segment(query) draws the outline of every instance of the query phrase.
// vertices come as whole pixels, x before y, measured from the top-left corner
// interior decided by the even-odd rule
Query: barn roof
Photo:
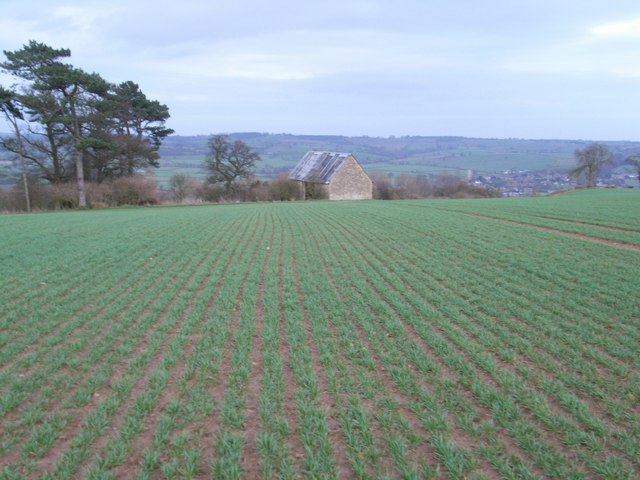
[[[351,154],[347,153],[331,152],[321,151],[308,151],[289,174],[289,179],[308,182],[319,183],[329,183],[337,171]]]

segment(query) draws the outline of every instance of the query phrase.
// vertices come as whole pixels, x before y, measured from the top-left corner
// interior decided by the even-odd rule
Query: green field
[[[0,478],[452,478],[586,478],[631,479],[640,477],[640,190],[579,191],[555,197],[512,199],[277,203],[113,209],[0,217]]]

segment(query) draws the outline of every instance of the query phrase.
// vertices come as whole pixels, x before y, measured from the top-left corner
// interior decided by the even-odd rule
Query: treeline
[[[250,202],[296,201],[300,199],[300,188],[299,183],[288,179],[286,172],[269,181],[246,179],[239,181],[232,192],[226,191],[224,185],[198,180],[187,174],[178,173],[170,177],[168,190],[159,188],[153,176],[137,175],[109,180],[99,183],[88,181],[85,185],[87,208],[101,208],[131,205],[182,204]],[[498,191],[472,185],[458,177],[442,174],[430,177],[415,176],[403,174],[394,179],[382,174],[372,173],[374,199],[387,200],[430,198],[483,198],[500,196]],[[35,178],[31,178],[29,184],[32,209],[42,211],[79,208],[76,183],[53,184],[40,182]],[[0,212],[26,212],[24,191],[21,183],[10,189],[0,191]]]
[[[143,169],[158,166],[158,150],[163,139],[174,131],[164,126],[169,114],[167,106],[147,98],[136,83],[129,81],[118,84],[110,83],[95,73],[89,73],[64,62],[72,53],[67,49],[57,49],[32,41],[18,51],[4,51],[7,60],[0,63],[0,69],[14,77],[18,83],[10,88],[0,87],[0,110],[12,128],[12,136],[0,138],[0,146],[19,158],[23,189],[29,191],[28,175],[34,175],[49,186],[37,185],[36,189],[53,191],[74,190],[77,196],[76,203],[78,207],[88,206],[88,183],[99,184],[133,176]],[[26,195],[27,204],[30,197]]]

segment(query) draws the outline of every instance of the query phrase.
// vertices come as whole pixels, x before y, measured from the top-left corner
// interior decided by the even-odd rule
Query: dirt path
[[[620,248],[636,251],[640,251],[640,245],[601,238],[573,232],[568,232],[563,230],[550,227],[541,226],[519,221],[496,217],[475,213],[463,212],[457,211],[456,213],[495,221],[503,223],[513,224],[523,226],[537,230],[560,234],[566,236],[588,241],[595,243],[604,244]],[[616,230],[611,228],[598,226],[605,229]],[[583,223],[581,222],[569,222],[572,223]]]

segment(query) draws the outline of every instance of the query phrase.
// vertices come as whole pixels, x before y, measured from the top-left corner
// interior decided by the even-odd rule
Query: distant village
[[[517,197],[549,194],[553,192],[575,187],[577,185],[574,179],[570,179],[566,171],[524,170],[509,170],[493,175],[471,175],[471,182],[478,187],[491,188],[500,192],[503,197]],[[597,186],[604,187],[637,187],[638,183],[634,174],[630,172],[613,173],[597,182]]]

